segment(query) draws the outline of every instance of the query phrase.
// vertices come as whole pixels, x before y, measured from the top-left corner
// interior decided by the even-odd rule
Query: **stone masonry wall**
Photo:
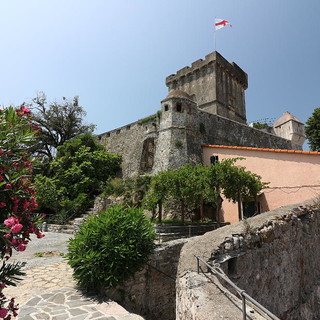
[[[175,282],[178,262],[181,248],[187,240],[182,239],[168,242],[160,246],[150,258],[148,264],[140,271],[136,273],[133,277],[121,285],[113,289],[105,289],[106,295],[129,310],[144,316],[146,320],[175,320]]]
[[[230,63],[216,51],[207,55],[204,60],[200,59],[192,63],[191,67],[187,66],[177,72],[177,73],[166,78],[166,84],[170,90],[178,89],[187,93],[192,96],[198,107],[205,110],[237,121],[242,123],[246,123],[246,117],[244,91],[248,86],[247,74],[238,66],[234,63]]]
[[[108,132],[102,134],[98,136],[101,144],[104,146],[106,151],[109,152],[122,155],[122,171],[124,177],[131,177],[142,173],[140,169],[143,151],[143,141],[149,137],[157,138],[158,133],[157,130],[157,121],[150,120],[144,123],[138,121]]]
[[[177,319],[184,320],[207,319],[198,306],[202,305],[202,299],[198,294],[199,300],[192,292],[192,287],[183,285],[190,276],[190,272],[196,272],[196,262],[193,255],[198,255],[209,261],[220,262],[225,273],[242,289],[281,319],[286,320],[306,319],[311,320],[320,319],[320,253],[320,207],[304,207],[285,207],[250,218],[246,224],[242,222],[221,228],[191,240],[182,247],[178,270],[177,291]],[[206,309],[214,310],[219,304],[219,296],[211,295],[212,299],[206,303]],[[206,286],[197,285],[197,290],[203,290],[204,297],[206,297]],[[195,311],[187,317],[184,312],[186,308]]]
[[[187,163],[202,163],[202,155],[201,144],[211,144],[255,147],[285,149],[292,149],[292,145],[290,141],[220,116],[215,115],[199,109],[194,108],[191,116],[186,117],[185,113],[175,113],[174,118],[175,124],[171,126],[167,124],[165,129],[158,130],[162,127],[161,121],[164,115],[161,115],[160,126],[157,120],[151,120],[145,123],[136,122],[118,129],[99,135],[100,141],[105,147],[106,151],[123,155],[123,177],[129,177],[145,173],[141,168],[141,163],[143,160],[143,148],[145,139],[154,138],[153,160],[154,159],[153,167],[148,173],[154,173],[160,170],[165,170],[171,168],[176,168]],[[165,122],[169,117],[165,114]],[[166,112],[172,113],[176,112],[171,110]],[[181,146],[176,144],[181,141]]]

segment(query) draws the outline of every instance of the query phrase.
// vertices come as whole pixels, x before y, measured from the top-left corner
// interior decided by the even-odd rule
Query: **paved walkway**
[[[72,277],[72,270],[58,253],[66,253],[66,241],[69,236],[62,234],[46,233],[46,237],[42,239],[33,239],[26,251],[18,254],[14,254],[13,258],[27,263],[25,269],[26,275],[17,287],[7,287],[4,292],[8,298],[15,297],[20,306],[18,320],[63,320],[67,319],[82,320],[88,319],[123,320],[144,320],[140,316],[130,313],[115,302],[105,299],[101,301],[96,297],[85,295],[78,289]],[[51,252],[52,256],[46,257],[36,257],[34,253],[46,253]]]

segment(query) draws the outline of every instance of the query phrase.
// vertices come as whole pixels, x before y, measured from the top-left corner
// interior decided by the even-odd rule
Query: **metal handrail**
[[[274,320],[280,320],[280,319],[264,307],[254,299],[245,292],[246,291],[241,289],[231,281],[223,271],[221,268],[216,265],[214,267],[208,264],[208,263],[198,256],[195,256],[197,260],[197,267],[198,275],[200,272],[200,261],[204,264],[212,271],[214,275],[216,275],[220,277],[230,285],[238,292],[242,299],[242,304],[243,320],[247,320],[246,307],[246,299],[250,301],[250,302],[264,313]]]

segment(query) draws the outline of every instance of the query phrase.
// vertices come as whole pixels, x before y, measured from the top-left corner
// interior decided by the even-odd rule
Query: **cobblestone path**
[[[90,319],[121,320],[144,320],[141,316],[130,313],[115,302],[106,300],[100,301],[95,297],[84,295],[77,287],[72,277],[72,269],[61,257],[57,262],[57,258],[50,259],[42,258],[44,263],[33,264],[35,260],[41,261],[41,258],[35,259],[31,259],[31,255],[25,259],[23,255],[20,260],[26,261],[31,260],[28,268],[28,263],[25,270],[26,274],[16,287],[9,287],[3,290],[8,298],[15,297],[20,306],[18,320],[63,320],[67,319],[80,320]]]

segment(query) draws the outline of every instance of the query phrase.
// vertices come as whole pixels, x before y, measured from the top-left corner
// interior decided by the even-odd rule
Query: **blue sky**
[[[214,17],[228,19],[234,25],[217,31],[217,49],[227,60],[236,62],[249,75],[249,87],[246,92],[247,114],[248,121],[270,118],[279,118],[285,111],[289,111],[304,122],[319,105],[320,97],[320,29],[319,25],[320,11],[320,0],[314,0],[160,0],[12,0],[8,1],[0,0],[0,36],[1,52],[0,105],[5,106],[31,100],[40,91],[45,92],[49,100],[58,100],[63,96],[71,98],[78,94],[81,103],[87,113],[86,121],[97,125],[96,133],[101,133],[137,120],[154,113],[160,108],[160,101],[168,94],[164,78],[214,50]]]

